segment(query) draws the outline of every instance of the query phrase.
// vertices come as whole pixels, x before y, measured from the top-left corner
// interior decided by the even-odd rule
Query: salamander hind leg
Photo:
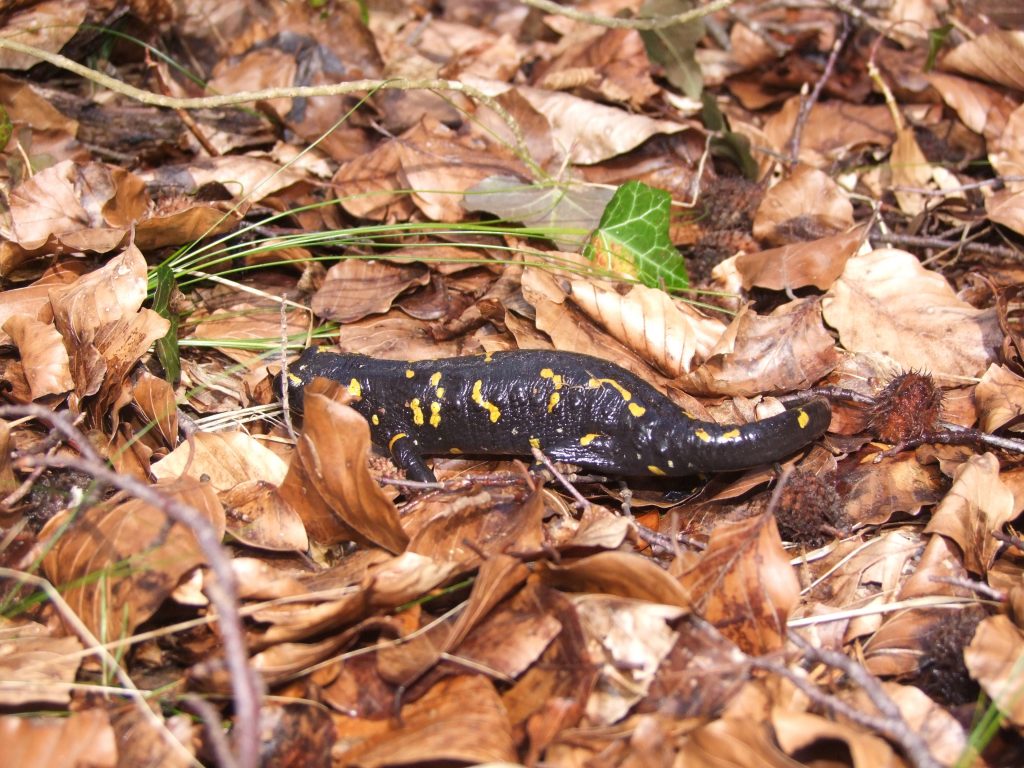
[[[437,483],[436,477],[432,471],[426,464],[420,454],[415,450],[416,446],[411,438],[406,433],[399,433],[390,438],[388,445],[389,451],[396,466],[405,471],[407,478],[416,482]]]
[[[554,461],[570,464],[589,471],[618,475],[623,473],[622,461],[615,451],[608,449],[592,435],[586,435],[575,442],[569,442],[539,447],[546,457]]]

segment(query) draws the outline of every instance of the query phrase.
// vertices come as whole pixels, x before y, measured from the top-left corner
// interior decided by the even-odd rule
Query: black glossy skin
[[[740,469],[780,460],[821,435],[830,424],[830,405],[820,398],[765,420],[741,426],[723,426],[693,419],[657,390],[620,366],[586,355],[551,351],[522,351],[414,362],[380,360],[361,355],[332,353],[309,347],[289,369],[290,403],[301,410],[303,387],[318,376],[334,379],[359,397],[352,404],[370,423],[372,441],[387,450],[412,480],[434,481],[434,475],[421,458],[428,455],[473,454],[529,455],[534,445],[553,460],[570,463],[588,470],[617,475],[680,475]]]

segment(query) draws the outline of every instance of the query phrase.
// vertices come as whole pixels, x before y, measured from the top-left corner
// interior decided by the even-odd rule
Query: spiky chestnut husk
[[[821,546],[834,538],[837,532],[848,528],[839,497],[835,487],[835,473],[820,475],[807,471],[795,470],[790,475],[779,497],[775,515],[781,536],[785,540],[813,548]]]
[[[879,439],[890,444],[906,443],[937,431],[942,409],[943,393],[939,390],[930,374],[911,370],[894,376],[887,386],[880,392],[870,413],[870,425]]]

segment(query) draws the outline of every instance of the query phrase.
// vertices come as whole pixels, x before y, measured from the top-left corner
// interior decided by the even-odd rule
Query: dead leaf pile
[[[720,3],[706,20],[678,18],[698,4],[662,1],[510,2],[142,3],[24,0],[0,12],[0,344],[0,731],[10,765],[229,764],[376,766],[467,764],[622,767],[711,765],[1008,766],[1024,763],[1024,438],[1024,268],[1024,13],[1014,2]],[[514,460],[434,459],[437,487],[410,485],[375,446],[344,385],[309,385],[302,416],[283,413],[277,377],[288,359],[313,342],[385,358],[417,360],[516,349],[553,349],[597,355],[640,375],[697,418],[740,424],[778,412],[788,393],[814,388],[834,403],[830,433],[781,466],[695,479],[565,477],[546,486]],[[617,186],[638,181],[673,199],[663,248],[684,255],[691,288],[649,278],[620,238],[595,262],[585,255]]]

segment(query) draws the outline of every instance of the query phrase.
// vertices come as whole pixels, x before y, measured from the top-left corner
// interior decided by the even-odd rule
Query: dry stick
[[[799,158],[799,149],[803,130],[813,106],[817,103],[825,85],[832,76],[838,56],[849,34],[849,26],[844,14],[843,19],[843,28],[841,34],[836,38],[821,76],[816,83],[809,96],[801,102],[799,112],[795,121],[789,147],[789,153],[790,165],[797,165]]]
[[[908,725],[898,707],[882,688],[879,680],[852,659],[844,654],[826,649],[816,648],[795,632],[790,632],[788,638],[803,651],[807,657],[839,670],[862,689],[883,717],[874,717],[852,707],[847,708],[846,704],[830,697],[829,706],[835,707],[852,720],[875,729],[899,745],[915,768],[940,768],[939,762],[934,759],[922,737]],[[820,693],[816,687],[807,683],[812,688]]]
[[[202,97],[179,98],[158,94],[135,87],[62,56],[0,36],[0,50],[5,48],[36,57],[55,66],[83,77],[108,89],[149,105],[174,109],[200,109],[220,107],[258,101],[286,98],[303,98],[344,95],[382,90],[430,90],[451,91],[461,93],[494,111],[509,129],[512,134],[516,156],[540,179],[547,175],[531,157],[521,128],[513,116],[494,98],[474,87],[458,81],[441,79],[400,79],[378,80],[365,79],[329,85],[274,88]]]
[[[261,694],[259,681],[248,665],[248,654],[237,603],[237,587],[233,571],[221,548],[220,537],[209,521],[190,505],[168,497],[133,477],[119,474],[108,468],[85,437],[66,416],[36,405],[0,406],[0,418],[8,419],[29,416],[49,425],[79,450],[81,458],[66,456],[29,457],[28,465],[75,469],[163,511],[168,517],[191,530],[216,577],[208,587],[209,597],[219,616],[227,666],[230,674],[236,713],[236,756],[228,755],[226,765],[230,768],[257,768],[259,761],[259,722]]]
[[[566,17],[576,21],[609,28],[623,28],[647,31],[666,28],[674,25],[688,23],[726,8],[733,4],[736,0],[716,0],[704,6],[682,12],[675,15],[633,18],[618,18],[589,13],[548,0],[523,0],[524,4],[552,14]]]

